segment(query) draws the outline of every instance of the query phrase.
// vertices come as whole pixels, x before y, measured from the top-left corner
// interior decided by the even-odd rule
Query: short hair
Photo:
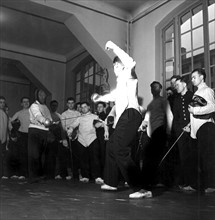
[[[106,103],[101,101],[97,103],[96,107],[98,107],[99,104],[103,105],[104,109],[106,107]]]
[[[0,100],[1,99],[6,101],[6,98],[4,96],[0,96]]]
[[[206,79],[206,74],[204,69],[200,68],[198,68],[194,69],[191,73],[191,74],[195,72],[198,72],[199,75],[203,75],[204,82]]]
[[[81,105],[86,104],[88,106],[90,106],[90,103],[86,101],[81,102]]]
[[[176,80],[180,78],[180,76],[178,75],[174,75],[170,78],[170,82],[172,79],[176,79]]]
[[[162,89],[162,87],[161,83],[157,81],[153,81],[150,85],[150,87],[152,87],[156,84],[159,85],[160,89]]]
[[[70,101],[74,101],[75,103],[75,99],[72,97],[68,97],[66,101],[69,102]]]
[[[30,98],[26,96],[23,96],[20,100],[21,104],[22,103],[24,99],[28,99],[30,102]]]
[[[51,102],[50,100],[50,105],[52,105],[54,103],[58,104],[58,101],[56,100],[52,100]]]
[[[122,63],[121,59],[117,56],[115,56],[113,60],[113,64],[118,63]]]
[[[177,77],[176,81],[180,80],[180,81],[185,83],[188,84],[188,79],[184,76],[182,76],[178,78]]]

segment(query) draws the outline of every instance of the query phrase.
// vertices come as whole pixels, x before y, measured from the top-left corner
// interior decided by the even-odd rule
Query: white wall
[[[150,90],[150,83],[155,80],[162,82],[162,72],[155,72],[157,63],[155,63],[155,60],[157,49],[155,46],[156,44],[155,39],[156,41],[155,31],[157,24],[168,15],[168,14],[182,3],[185,1],[183,0],[179,0],[177,1],[171,1],[147,15],[132,24],[131,31],[131,49],[132,49],[131,53],[137,63],[136,70],[139,80],[139,96],[143,97],[144,101],[144,106],[145,108],[152,99],[152,96]]]
[[[1,57],[18,60],[23,63],[23,64],[41,83],[52,95],[52,99],[56,99],[59,103],[60,107],[58,108],[61,109],[64,103],[63,103],[65,98],[64,95],[65,75],[66,69],[66,65],[63,63],[53,61],[35,57],[22,54],[15,53],[1,50]]]

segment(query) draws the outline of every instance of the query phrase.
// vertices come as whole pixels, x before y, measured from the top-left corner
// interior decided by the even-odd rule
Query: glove
[[[52,121],[48,118],[46,118],[43,124],[44,124],[46,128],[48,128],[52,125]]]
[[[100,97],[101,97],[99,94],[95,93],[94,92],[91,96],[91,100],[94,102],[98,102]]]

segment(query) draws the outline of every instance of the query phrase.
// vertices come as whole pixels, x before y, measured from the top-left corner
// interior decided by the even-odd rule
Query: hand
[[[109,139],[109,132],[106,130],[104,133],[104,140],[108,141]]]
[[[67,134],[69,138],[72,134],[73,132],[73,129],[72,128],[68,128],[67,130]]]
[[[139,131],[145,131],[148,125],[148,122],[144,121],[143,121],[138,130]]]
[[[62,144],[64,147],[68,148],[68,143],[66,139],[64,140],[62,140]]]
[[[105,46],[105,49],[108,50],[112,49],[116,46],[112,41],[108,41]]]
[[[192,114],[194,114],[194,106],[193,108],[190,104],[188,107],[188,111]]]
[[[48,128],[51,126],[52,122],[49,118],[46,118],[43,124],[44,124],[45,127]]]
[[[98,94],[97,93],[93,93],[91,96],[91,100],[94,102],[99,102],[101,100],[99,100],[101,96]]]
[[[191,128],[190,123],[184,127],[183,130],[184,131],[189,133],[191,130]]]

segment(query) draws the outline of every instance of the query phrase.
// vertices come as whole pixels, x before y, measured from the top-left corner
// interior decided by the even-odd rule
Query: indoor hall
[[[58,100],[58,113],[63,113],[67,108],[67,97],[74,97],[77,103],[86,101],[91,102],[91,94],[96,93],[103,95],[109,93],[116,87],[116,79],[112,62],[114,54],[105,50],[105,43],[110,40],[115,43],[134,59],[136,63],[135,69],[138,79],[138,96],[142,109],[146,110],[152,99],[150,84],[155,81],[162,85],[161,95],[167,99],[167,90],[171,85],[171,76],[178,76],[183,77],[190,82],[186,85],[194,93],[196,89],[191,82],[192,69],[201,68],[206,72],[206,84],[214,90],[215,86],[215,0],[209,0],[140,0],[118,0],[114,1],[106,0],[85,0],[0,0],[0,26],[1,30],[0,41],[0,96],[5,96],[9,118],[13,116],[20,108],[20,98],[29,97],[30,105],[34,102],[35,90],[42,89],[47,95],[46,103],[49,108],[50,100]],[[21,180],[8,178],[1,180],[0,199],[1,203],[0,214],[2,220],[19,219],[213,219],[215,215],[214,210],[214,193],[183,192],[175,186],[161,188],[157,187],[152,188],[152,198],[134,199],[129,199],[130,189],[124,187],[116,192],[103,192],[99,186],[91,182],[86,184],[73,180],[71,175],[71,180],[45,180],[41,182],[30,184],[27,179]],[[96,112],[97,104],[90,103],[92,112]],[[171,170],[170,179],[175,174]]]

